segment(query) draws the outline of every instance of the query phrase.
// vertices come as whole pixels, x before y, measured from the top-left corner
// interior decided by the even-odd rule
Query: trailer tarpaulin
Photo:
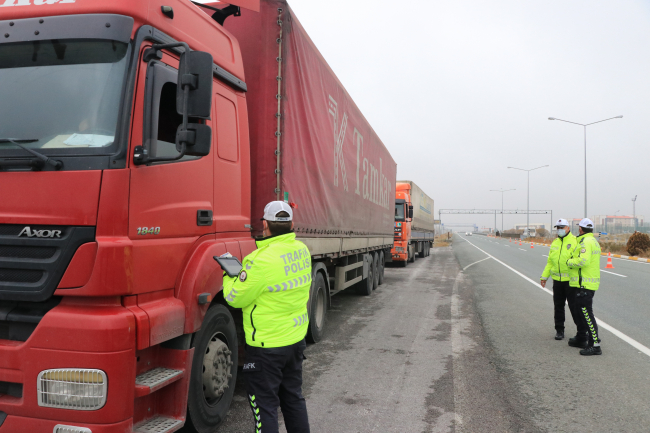
[[[227,21],[225,27],[236,36],[242,49],[248,87],[247,100],[251,133],[252,191],[252,211],[255,233],[261,230],[260,216],[266,203],[277,198],[296,204],[295,226],[299,236],[363,236],[376,235],[393,236],[396,163],[315,46],[285,1],[275,0],[262,0],[260,13],[242,10],[242,16]],[[280,173],[276,173],[278,156]]]

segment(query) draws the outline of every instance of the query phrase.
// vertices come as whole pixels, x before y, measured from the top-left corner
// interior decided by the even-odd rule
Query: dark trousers
[[[583,324],[583,328],[586,329],[589,345],[590,346],[594,345],[599,346],[600,341],[598,337],[598,327],[593,311],[593,299],[596,291],[580,288],[575,295],[575,302],[576,308],[580,313]]]
[[[553,280],[553,296],[554,308],[555,330],[564,332],[565,314],[565,302],[568,303],[570,313],[578,331],[578,335],[582,335],[586,334],[586,327],[583,326],[583,322],[579,311],[575,307],[575,295],[578,289],[570,287],[570,286],[568,281],[564,282]]]
[[[248,396],[255,421],[255,433],[278,433],[278,418],[277,407],[281,408],[286,427],[288,433],[309,433],[310,431],[305,400],[302,394],[302,366],[306,344],[304,340],[291,346],[272,348],[261,348],[245,345],[246,356],[243,373],[246,380]]]

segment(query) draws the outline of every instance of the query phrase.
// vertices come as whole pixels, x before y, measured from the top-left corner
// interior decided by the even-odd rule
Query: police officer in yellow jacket
[[[546,266],[543,271],[541,278],[541,283],[542,287],[546,287],[547,280],[551,277],[553,281],[553,288],[554,314],[556,334],[554,339],[559,340],[564,339],[565,303],[568,303],[571,314],[579,335],[585,335],[587,330],[583,326],[583,321],[580,317],[579,312],[574,309],[576,289],[570,287],[570,271],[566,262],[570,259],[577,244],[576,237],[570,232],[570,228],[567,220],[563,219],[558,219],[555,225],[557,229],[558,237],[552,242]]]
[[[305,400],[302,394],[302,364],[306,345],[305,340],[308,324],[307,306],[311,283],[311,256],[306,246],[296,238],[293,228],[293,211],[287,203],[275,200],[265,207],[263,220],[265,237],[257,242],[258,249],[244,258],[240,275],[232,278],[224,276],[223,294],[230,306],[243,309],[246,354],[243,372],[246,379],[249,402],[254,415],[256,433],[278,433],[277,406],[281,408],[288,433],[309,433],[309,424]]]
[[[576,308],[579,312],[584,325],[587,330],[587,335],[578,333],[575,338],[569,339],[569,346],[583,347],[579,354],[587,356],[602,354],[596,320],[593,313],[593,298],[600,285],[600,267],[601,249],[599,244],[593,235],[594,224],[589,218],[583,218],[579,224],[578,244],[567,264],[570,270],[570,286],[577,289],[575,304]]]

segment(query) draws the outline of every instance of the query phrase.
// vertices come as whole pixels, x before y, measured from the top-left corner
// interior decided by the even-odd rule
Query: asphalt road
[[[646,278],[650,272],[650,265],[614,260],[615,272],[626,277],[602,273],[602,286],[595,298],[595,315],[620,334],[601,329],[603,356],[582,357],[564,341],[555,341],[552,298],[536,283],[546,261],[547,247],[522,246],[477,236],[454,236],[454,247],[436,248],[428,258],[420,259],[406,268],[386,268],[386,282],[370,297],[360,297],[349,290],[334,296],[323,341],[307,348],[304,369],[304,389],[313,433],[532,432],[650,432],[649,391],[650,357],[617,335],[636,340],[642,349],[650,345]],[[238,379],[235,400],[220,433],[249,433],[253,422],[242,381]],[[569,318],[567,335],[576,331]]]
[[[649,284],[650,268],[648,264],[614,259],[614,272],[622,276],[601,272],[601,286],[594,299],[595,316],[610,326],[611,330],[601,329],[603,356],[582,357],[564,341],[555,341],[552,299],[537,283],[546,262],[549,247],[523,245],[477,236],[467,237],[455,236],[454,252],[462,268],[491,255],[488,259],[467,268],[464,272],[473,282],[477,309],[489,344],[495,352],[499,365],[521,394],[525,395],[536,426],[548,432],[650,432],[650,414],[648,410],[650,365],[648,313],[650,309]],[[566,324],[568,336],[576,332],[570,318]],[[645,346],[646,353],[630,344],[630,338]],[[603,258],[601,269],[605,267],[607,258]]]

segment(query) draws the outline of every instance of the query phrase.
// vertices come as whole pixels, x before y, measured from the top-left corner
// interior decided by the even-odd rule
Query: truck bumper
[[[83,427],[88,429],[93,433],[121,433],[132,432],[132,420],[130,419],[119,423],[111,424],[99,424],[77,423],[72,422],[68,423],[64,422],[14,416],[9,415],[0,427],[0,433],[7,433],[36,432],[52,433],[56,426]]]
[[[120,305],[119,298],[105,299],[72,300],[64,298],[60,304],[45,315],[27,341],[0,340],[0,383],[13,390],[7,394],[0,394],[0,411],[6,413],[7,417],[0,427],[0,433],[25,432],[52,432],[55,426],[59,424],[89,428],[94,432],[130,432],[134,407],[136,357],[135,352],[135,321],[131,312]],[[39,406],[37,379],[40,372],[49,369],[100,369],[106,374],[106,401],[103,407],[96,410],[80,410]]]

